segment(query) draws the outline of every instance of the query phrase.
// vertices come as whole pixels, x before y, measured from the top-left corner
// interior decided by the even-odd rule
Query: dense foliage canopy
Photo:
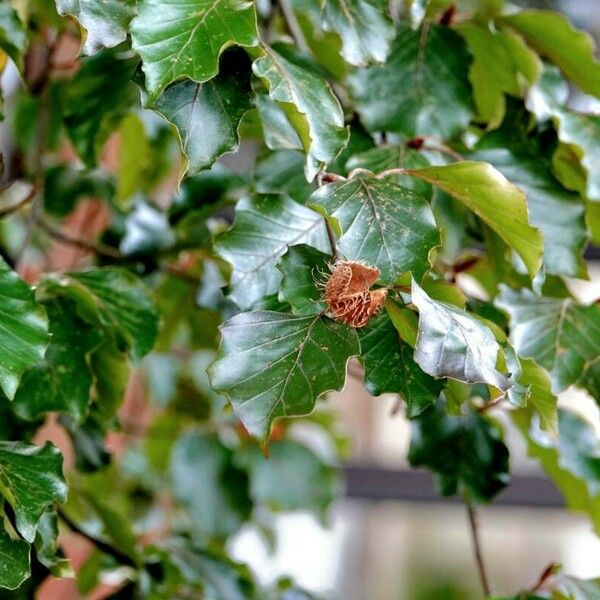
[[[272,512],[304,509],[323,517],[341,485],[334,464],[346,447],[327,404],[313,409],[327,391],[343,389],[350,359],[360,362],[370,394],[398,393],[412,426],[409,463],[432,470],[443,495],[461,494],[469,505],[488,502],[509,483],[509,455],[502,429],[511,423],[574,511],[584,511],[600,534],[600,445],[595,426],[571,409],[557,409],[557,394],[575,385],[600,402],[600,303],[584,304],[571,293],[570,280],[588,278],[584,249],[600,239],[600,116],[574,109],[600,97],[600,67],[592,40],[556,12],[518,9],[500,1],[256,0],[0,0],[0,62],[5,81],[4,188],[0,208],[0,482],[0,585],[4,597],[31,598],[48,575],[73,576],[57,540],[59,524],[87,539],[94,549],[75,575],[82,595],[112,574],[114,598],[309,598],[287,578],[266,590],[246,567],[227,557],[228,539],[250,521],[272,543]],[[551,567],[523,598],[598,599],[600,586],[570,578]]]

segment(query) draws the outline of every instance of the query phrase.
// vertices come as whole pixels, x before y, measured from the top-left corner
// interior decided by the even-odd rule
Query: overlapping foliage
[[[96,545],[77,577],[82,594],[94,589],[107,570],[120,578],[114,597],[307,598],[287,580],[266,591],[246,568],[227,557],[227,540],[248,523],[269,537],[272,511],[305,509],[323,516],[340,485],[332,463],[340,442],[330,415],[313,409],[326,392],[343,388],[351,358],[362,363],[366,388],[374,395],[399,394],[413,425],[409,462],[433,470],[442,494],[461,494],[470,502],[489,502],[509,481],[508,449],[493,411],[505,411],[573,510],[586,512],[600,533],[599,443],[592,425],[568,409],[557,412],[557,394],[576,385],[600,402],[600,305],[581,303],[570,291],[568,278],[587,278],[584,247],[600,240],[600,117],[570,108],[568,88],[600,98],[600,68],[591,39],[557,13],[504,6],[501,1],[390,3],[367,0],[282,0],[273,3],[184,0],[4,0],[0,6],[0,64],[20,85],[5,112],[14,135],[14,151],[4,157],[0,276],[0,486],[3,526],[0,530],[0,586],[28,598],[47,575],[70,576],[70,568],[57,543],[59,521]],[[379,270],[375,288],[388,290],[384,309],[359,330],[331,318],[322,288],[335,261],[355,261]],[[551,571],[526,598],[594,598],[599,592],[596,582],[579,582]],[[64,469],[58,448],[41,442],[48,428],[68,434],[70,469]],[[128,381],[138,394],[143,380],[150,400],[140,415],[123,401]],[[315,429],[331,450],[326,456],[302,442],[301,427]],[[76,253],[71,265],[56,259],[57,246]],[[124,451],[115,440],[115,431],[128,442]]]

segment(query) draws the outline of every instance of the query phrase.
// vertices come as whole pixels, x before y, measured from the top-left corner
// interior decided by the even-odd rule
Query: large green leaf
[[[558,123],[558,137],[564,143],[569,144],[575,154],[579,158],[587,176],[585,191],[587,197],[591,200],[600,202],[600,165],[600,115],[585,114],[563,109],[555,109],[555,116]]]
[[[156,98],[166,86],[185,77],[201,84],[217,75],[219,57],[222,51],[230,45],[256,46],[258,42],[255,7],[254,2],[243,0],[137,0],[137,14],[131,24],[132,45],[142,58],[147,87],[152,100]]]
[[[91,57],[83,60],[81,68],[65,87],[65,99],[63,113],[64,124],[74,146],[84,163],[90,167],[96,166],[105,142],[129,109],[139,103],[139,92],[131,80],[138,61],[129,52],[114,50],[104,50]]]
[[[390,51],[390,46],[394,36],[393,27],[377,4],[367,0],[326,0],[323,11],[324,26],[326,30],[335,31],[339,34],[342,42],[342,55],[348,63],[357,66],[365,66],[371,62],[384,62]]]
[[[104,47],[110,47],[118,45],[126,39],[128,26],[135,12],[135,0],[56,0],[57,9],[61,15],[70,14],[77,18],[87,32],[84,49],[87,54],[92,54]]]
[[[250,433],[264,440],[268,437],[273,420],[277,417],[303,415],[312,411],[318,398],[327,391],[341,389],[344,385],[347,359],[360,353],[357,332],[322,316],[297,316],[281,313],[264,311],[237,315],[222,325],[222,339],[218,359],[209,369],[212,387],[217,391],[227,396],[232,403],[236,413]]]
[[[529,44],[561,69],[565,75],[576,83],[583,90],[600,98],[600,64],[595,58],[595,45],[591,36],[587,33],[574,29],[569,21],[565,16],[555,12],[543,10],[525,10],[503,17],[502,20],[524,36]]]
[[[348,133],[344,125],[344,115],[339,102],[332,92],[327,82],[310,70],[289,60],[270,47],[265,47],[263,56],[256,60],[253,65],[254,73],[268,82],[270,98],[280,103],[300,139],[307,156],[305,171],[308,180],[312,180],[318,171],[337,156],[348,140]]]
[[[441,495],[462,494],[477,502],[488,502],[509,483],[509,452],[502,440],[500,429],[475,410],[469,410],[468,414],[454,415],[449,414],[444,400],[440,400],[435,406],[429,408],[411,422],[411,443],[408,458],[412,467],[423,466],[433,471]]]
[[[14,400],[14,410],[20,416],[27,419],[35,419],[46,412],[66,412],[76,420],[81,421],[87,413],[90,400],[90,389],[92,382],[92,377],[87,360],[89,354],[99,343],[101,339],[99,334],[77,315],[75,303],[64,298],[57,298],[44,303],[50,322],[50,343],[44,360],[26,372]]]
[[[306,181],[303,171],[304,156],[300,151],[282,149],[264,155],[257,160],[255,171],[255,190],[262,194],[284,194],[304,205],[307,199],[315,189],[315,184]]]
[[[510,315],[510,339],[519,355],[531,358],[551,373],[554,392],[559,392],[577,381],[587,365],[600,357],[600,306],[596,305],[589,306],[578,304],[570,298],[538,297],[528,289],[514,290],[502,285],[500,295],[495,303]]]
[[[35,301],[34,296],[29,286],[22,281],[8,266],[0,256],[0,388],[8,398],[13,399],[17,390],[23,372],[43,359],[48,341],[48,323],[44,309]]]
[[[564,189],[552,174],[548,160],[523,148],[519,151],[514,151],[504,148],[478,151],[474,156],[479,159],[490,162],[526,194],[530,223],[543,233],[543,265],[548,273],[576,277],[585,277],[587,272],[582,256],[583,250],[586,243],[586,231],[584,219],[584,206],[579,196]]]
[[[491,128],[498,126],[502,121],[506,108],[505,93],[522,98],[527,87],[535,83],[541,74],[542,64],[536,53],[526,46],[521,37],[511,32],[493,31],[488,27],[472,23],[463,23],[458,26],[457,31],[465,38],[474,57],[469,73],[469,79],[473,87],[473,97],[478,110],[479,118]]]
[[[467,208],[475,213],[519,254],[532,277],[538,272],[542,254],[542,235],[529,222],[528,209],[525,195],[490,164],[483,162],[463,161],[448,165],[412,170],[411,174],[437,186],[464,204]]]
[[[233,265],[233,271],[230,288],[230,297],[242,308],[250,307],[263,297],[275,293],[278,289],[281,278],[281,274],[275,267],[279,259],[285,252],[288,246],[304,243],[326,251],[329,247],[324,219],[319,214],[284,197],[246,197],[238,203],[233,227],[227,232],[216,239],[215,248],[218,254]]]
[[[423,372],[413,359],[413,348],[399,338],[398,332],[385,311],[371,321],[366,328],[359,330],[359,336],[361,348],[361,359],[365,369],[365,386],[371,395],[378,396],[385,393],[399,394],[407,405],[407,415],[412,418],[418,415],[437,400],[444,385],[442,380],[437,380]]]
[[[492,332],[483,322],[465,311],[453,305],[432,300],[413,280],[411,298],[413,303],[419,311],[419,319],[418,332],[414,358],[423,371],[435,377],[449,377],[468,383],[487,383],[504,392],[510,389],[513,384],[509,375],[498,371],[498,355],[501,349]]]
[[[239,143],[239,125],[243,116],[252,106],[252,94],[250,86],[250,62],[245,52],[240,50],[227,52],[223,57],[219,74],[205,83],[186,81],[173,84],[165,90],[155,102],[153,108],[159,112],[177,128],[182,148],[188,160],[189,174],[194,175],[209,167],[222,155],[237,150]]]
[[[0,442],[0,491],[14,511],[17,530],[27,542],[33,543],[38,523],[44,512],[56,503],[66,501],[67,487],[62,474],[62,456],[55,446],[47,444],[43,447],[33,446],[18,442]]]
[[[414,192],[387,180],[360,175],[349,180],[329,184],[318,189],[310,198],[309,204],[327,214],[339,238],[337,249],[344,257],[351,260],[360,260],[380,269],[382,283],[393,284],[402,274],[410,272],[418,281],[430,267],[429,254],[440,242],[440,236],[430,208],[426,200]]]
[[[2,3],[0,6],[0,48],[14,61],[18,68],[22,68],[23,64],[23,57],[27,44],[27,35],[22,23],[12,6],[8,3]]]
[[[248,493],[248,478],[246,473],[233,464],[232,452],[220,442],[218,436],[189,433],[176,442],[171,453],[170,470],[175,497],[186,506],[197,534],[206,538],[225,537],[235,532],[249,516],[252,506]]]
[[[365,126],[372,131],[393,131],[407,136],[426,135],[450,137],[467,127],[472,115],[471,91],[467,76],[470,59],[465,43],[460,36],[447,27],[429,24],[422,29],[415,31],[403,20],[399,25],[393,50],[385,65],[358,71],[348,79],[357,109]]]
[[[5,588],[13,590],[19,587],[28,577],[30,573],[30,549],[29,544],[19,539],[12,539],[3,525],[0,529],[0,588]]]

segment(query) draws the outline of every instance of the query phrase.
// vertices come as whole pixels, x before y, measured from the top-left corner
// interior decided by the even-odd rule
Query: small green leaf
[[[209,539],[225,537],[235,532],[249,516],[252,506],[248,493],[248,478],[246,473],[234,465],[232,452],[220,442],[217,436],[189,433],[178,440],[174,445],[171,456],[170,469],[175,497],[185,505],[198,535]]]
[[[232,228],[217,238],[215,248],[218,254],[233,265],[233,271],[230,287],[230,296],[242,309],[252,306],[261,298],[277,292],[281,278],[280,272],[275,268],[279,259],[285,252],[288,246],[305,243],[324,251],[329,248],[325,222],[319,214],[284,197],[246,197],[239,202],[236,209],[236,217]]]
[[[440,493],[445,496],[457,494],[462,494],[477,502],[488,502],[509,483],[509,452],[502,440],[501,433],[498,427],[475,410],[471,410],[465,415],[449,415],[444,401],[440,400],[436,405],[427,409],[418,417],[411,421],[411,443],[408,458],[412,467],[424,466],[433,471]]]
[[[20,70],[23,66],[23,55],[27,46],[27,34],[19,17],[13,7],[8,3],[2,3],[0,6],[0,47],[14,62]]]
[[[413,359],[413,349],[406,343],[400,340],[398,333],[387,313],[383,312],[370,322],[368,326],[359,331],[361,350],[361,359],[365,369],[365,385],[370,394],[377,396],[386,393],[399,394],[407,406],[407,415],[410,419],[420,414],[429,406],[436,402],[443,388],[443,381],[434,379],[422,371]]]
[[[594,305],[587,306],[578,304],[570,298],[539,297],[527,289],[514,290],[502,285],[500,295],[496,301],[497,306],[505,310],[510,315],[510,339],[516,351],[519,355],[533,359],[551,373],[553,391],[557,393],[564,390],[571,384],[576,382],[588,364],[600,357],[600,306]]]
[[[414,359],[424,372],[436,377],[449,377],[468,383],[484,383],[489,384],[504,392],[511,388],[513,384],[509,374],[502,373],[497,369],[498,355],[501,349],[492,332],[482,321],[453,305],[434,301],[413,281],[411,298],[413,304],[419,309],[419,327]]]
[[[210,4],[200,0],[138,0],[136,16],[131,23],[132,46],[142,58],[147,87],[152,102],[170,83],[186,78],[198,83],[206,82],[217,74],[219,57],[224,49],[232,45],[252,47],[258,45],[258,35],[254,2],[231,0],[216,0]]]
[[[74,576],[69,560],[65,558],[58,543],[58,521],[56,512],[50,511],[46,511],[39,523],[35,543],[36,556],[38,561],[48,568],[54,577],[65,578]]]
[[[307,180],[311,181],[319,170],[333,160],[347,143],[348,133],[344,125],[344,115],[339,102],[332,92],[326,81],[306,68],[290,61],[272,48],[265,47],[263,56],[256,60],[253,65],[254,74],[268,81],[269,89],[269,96],[280,104],[299,137],[307,157],[305,172]]]
[[[324,29],[328,31],[336,31],[340,36],[342,43],[342,55],[348,63],[357,66],[365,66],[372,62],[384,62],[390,51],[390,46],[394,36],[394,30],[392,24],[387,18],[379,6],[367,0],[326,0],[323,8]]]
[[[55,504],[65,502],[67,493],[67,486],[62,475],[62,456],[57,448],[48,443],[43,447],[33,446],[18,442],[0,442],[0,492],[11,506],[15,513],[16,527],[24,539],[30,543],[34,542],[38,524],[44,512]]]
[[[251,434],[266,442],[274,418],[308,414],[313,410],[317,399],[324,393],[331,390],[340,390],[344,385],[347,361],[361,352],[356,331],[321,316],[299,316],[267,311],[239,314],[225,323],[221,328],[222,338],[218,359],[209,369],[211,384],[216,391],[227,396],[233,405],[235,413]]]
[[[553,394],[551,381],[546,371],[531,359],[520,358],[519,360],[522,372],[518,380],[519,384],[530,388],[530,394],[528,402],[539,414],[541,428],[551,432],[556,432],[558,427],[557,400],[556,396]]]
[[[103,47],[111,47],[116,46],[125,40],[127,36],[127,28],[135,12],[135,0],[56,0],[57,9],[61,15],[69,14],[77,18],[82,26],[87,30],[84,47],[85,54],[93,54]]]
[[[9,399],[13,399],[17,390],[21,377],[25,370],[31,367],[43,359],[48,341],[48,322],[44,309],[35,301],[33,293],[28,285],[21,280],[8,266],[0,256],[0,337],[0,387]]]
[[[5,529],[4,525],[0,526],[0,588],[4,588],[13,590],[21,586],[30,574],[30,545],[19,539],[12,539]]]
[[[324,292],[319,285],[323,283],[328,273],[332,256],[304,244],[296,246],[291,246],[281,259],[277,267],[282,274],[282,279],[279,292],[280,300],[289,304],[294,314],[301,315],[318,314],[325,311],[327,307],[323,299]]]
[[[600,64],[595,58],[595,45],[592,38],[588,33],[576,30],[565,16],[559,13],[545,10],[526,10],[502,17],[502,21],[523,35],[529,44],[561,69],[565,75],[578,85],[584,91],[600,98]]]
[[[302,153],[294,150],[280,150],[263,155],[257,162],[255,172],[255,189],[262,194],[285,194],[301,204],[305,204],[310,195],[315,189],[315,185],[306,181],[303,171],[304,157]]]
[[[173,84],[162,92],[152,107],[162,115],[177,128],[182,149],[188,160],[189,175],[195,175],[209,167],[222,155],[237,150],[239,143],[239,125],[243,116],[252,106],[252,94],[250,86],[250,61],[243,50],[232,50],[223,55],[219,74],[204,83],[185,81]]]
[[[466,128],[472,116],[471,90],[467,77],[470,59],[465,43],[460,36],[449,28],[428,23],[424,29],[414,31],[406,21],[400,21],[392,52],[385,65],[357,71],[347,79],[362,121],[370,131],[390,131],[400,133],[408,137],[427,135],[448,138]]]
[[[323,186],[314,193],[309,200],[310,205],[324,212],[329,218],[340,237],[337,246],[339,252],[347,259],[363,261],[367,264],[379,268],[381,273],[381,283],[393,285],[402,274],[411,273],[418,281],[430,267],[429,254],[440,242],[440,235],[429,206],[425,199],[412,191],[389,181],[360,175],[352,179]]]
[[[539,231],[530,225],[526,199],[524,194],[491,165],[485,162],[463,161],[448,165],[412,170],[411,174],[439,187],[462,203],[470,210],[476,214],[519,254],[527,267],[529,273],[532,279],[539,269],[542,253],[542,237]]]

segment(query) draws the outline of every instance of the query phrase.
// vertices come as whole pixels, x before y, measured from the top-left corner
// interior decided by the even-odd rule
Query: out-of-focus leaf
[[[300,152],[293,150],[279,150],[261,157],[257,163],[255,173],[255,187],[258,192],[265,194],[285,194],[304,205],[316,187],[312,184],[306,181],[303,172],[304,157]]]
[[[12,59],[20,70],[23,66],[23,57],[27,44],[27,34],[19,17],[9,2],[0,4],[0,48]]]
[[[215,390],[227,396],[233,405],[236,414],[251,434],[264,440],[268,438],[273,420],[278,417],[308,414],[312,411],[318,398],[327,391],[341,389],[344,383],[348,358],[359,354],[360,348],[356,332],[323,316],[300,316],[264,311],[237,315],[223,325],[221,345],[217,360],[209,369],[211,384]]]

